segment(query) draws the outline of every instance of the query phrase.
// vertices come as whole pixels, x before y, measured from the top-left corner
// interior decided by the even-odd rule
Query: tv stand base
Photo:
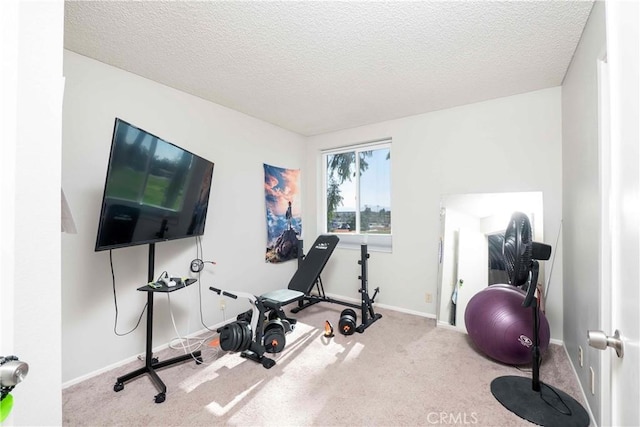
[[[161,362],[156,358],[151,359],[151,363],[147,362],[145,366],[129,373],[123,376],[117,378],[113,388],[116,393],[124,389],[124,383],[147,373],[159,392],[155,397],[155,403],[161,403],[165,401],[166,395],[166,386],[157,374],[155,369],[158,369],[187,361],[193,358],[199,366],[203,361],[199,350],[192,353],[183,355],[170,359]]]

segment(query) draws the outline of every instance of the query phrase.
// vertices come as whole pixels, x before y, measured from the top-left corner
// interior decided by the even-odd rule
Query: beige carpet
[[[297,314],[298,326],[287,338],[287,344],[283,352],[274,356],[278,364],[269,370],[234,353],[218,353],[209,346],[203,349],[204,365],[188,362],[160,370],[159,375],[167,386],[166,402],[157,404],[153,401],[157,391],[147,376],[130,381],[119,393],[112,391],[116,378],[142,366],[142,362],[132,363],[63,390],[63,423],[70,426],[202,426],[219,425],[242,426],[398,426],[453,425],[504,426],[532,425],[502,407],[490,392],[490,381],[501,375],[531,376],[526,367],[519,369],[494,362],[475,351],[467,336],[452,330],[436,328],[434,320],[387,310],[376,310],[384,316],[361,334],[346,336],[338,334],[329,340],[323,336],[325,320],[329,320],[336,329],[342,305],[319,304]],[[541,380],[558,388],[584,404],[580,390],[563,348],[553,344],[544,356],[541,371]],[[178,350],[166,350],[156,355],[162,360],[180,354]]]

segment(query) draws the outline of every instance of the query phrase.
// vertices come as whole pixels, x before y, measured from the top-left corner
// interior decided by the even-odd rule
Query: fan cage
[[[518,287],[525,285],[528,282],[531,268],[533,242],[532,241],[532,231],[529,219],[526,215],[520,212],[515,212],[510,219],[509,225],[505,233],[503,251],[507,272],[511,285]]]

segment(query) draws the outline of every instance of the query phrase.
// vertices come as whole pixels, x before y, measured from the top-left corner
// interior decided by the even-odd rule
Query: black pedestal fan
[[[532,378],[517,376],[504,376],[494,379],[491,384],[491,392],[502,405],[520,417],[538,425],[567,427],[574,426],[588,426],[590,420],[586,410],[573,398],[563,391],[541,382],[539,378],[540,360],[539,335],[539,309],[535,295],[539,271],[539,264],[537,260],[548,260],[551,252],[551,246],[532,241],[531,225],[527,216],[519,212],[514,212],[505,233],[503,251],[511,285],[519,287],[528,284],[527,294],[522,304],[523,307],[531,307],[534,321],[532,356]]]

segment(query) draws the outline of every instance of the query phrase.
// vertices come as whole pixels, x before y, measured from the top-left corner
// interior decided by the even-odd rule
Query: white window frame
[[[359,171],[359,159],[358,152],[387,148],[391,151],[392,145],[392,138],[386,138],[379,140],[336,148],[321,150],[320,160],[321,170],[321,192],[320,197],[321,201],[320,206],[321,206],[319,230],[321,234],[334,234],[339,236],[340,240],[338,244],[338,248],[352,249],[360,249],[361,244],[367,244],[369,250],[383,252],[392,252],[393,218],[393,202],[391,202],[391,210],[392,214],[391,225],[391,233],[383,235],[379,234],[359,233],[333,233],[328,231],[327,224],[327,156],[337,154],[348,152],[356,152],[356,171]],[[360,205],[359,192],[360,194],[359,174],[356,174],[356,228],[360,231],[360,216],[358,210]],[[390,176],[392,165],[390,162]],[[394,197],[391,193],[391,201]],[[389,161],[392,162],[392,156]]]

